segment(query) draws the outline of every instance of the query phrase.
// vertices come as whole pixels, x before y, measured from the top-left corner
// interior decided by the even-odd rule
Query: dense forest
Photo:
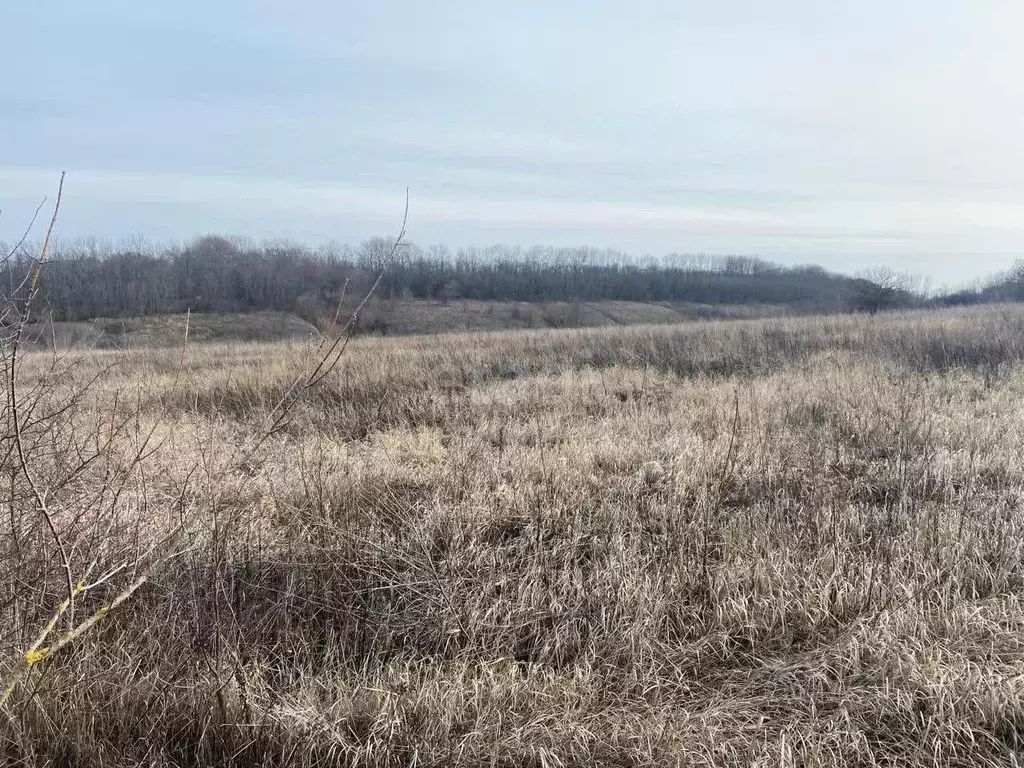
[[[376,295],[386,299],[478,300],[548,302],[617,300],[649,302],[693,302],[707,304],[758,304],[782,306],[797,312],[839,311],[849,309],[876,310],[913,303],[915,295],[889,273],[876,279],[844,277],[813,266],[784,267],[755,258],[684,255],[637,259],[616,251],[589,248],[501,247],[452,251],[440,246],[405,246],[389,261],[390,242],[384,238],[370,239],[357,248],[335,246],[316,249],[289,243],[257,243],[208,235],[180,247],[104,246],[89,241],[57,244],[42,275],[40,305],[56,320],[138,316],[186,311],[229,312],[269,309],[291,311],[316,324],[333,313],[346,287],[348,297],[358,297],[383,273]],[[10,297],[32,262],[32,249],[19,248],[6,260],[4,284]]]

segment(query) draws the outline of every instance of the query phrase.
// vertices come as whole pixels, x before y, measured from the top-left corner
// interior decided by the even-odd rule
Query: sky
[[[17,239],[41,198],[52,195],[61,169],[68,172],[59,236],[183,240],[206,233],[353,243],[396,230],[410,188],[409,239],[422,245],[592,245],[643,254],[688,253],[750,254],[786,263],[814,263],[846,273],[882,263],[953,285],[1006,268],[1024,251],[1024,4],[1016,0],[688,0],[615,2],[448,0],[268,0],[149,3],[132,0],[7,0],[0,5],[0,239]]]

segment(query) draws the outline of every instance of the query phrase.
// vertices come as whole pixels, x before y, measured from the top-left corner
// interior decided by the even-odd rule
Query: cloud
[[[1023,53],[1014,36],[1024,23],[1024,9],[1009,0],[866,2],[839,6],[802,0],[733,0],[693,5],[646,0],[573,4],[471,2],[362,4],[259,2],[141,4],[118,0],[87,7],[65,0],[45,16],[28,4],[0,10],[3,27],[17,30],[7,57],[40,62],[22,77],[0,80],[0,121],[8,167],[0,170],[0,204],[10,213],[29,208],[60,166],[69,168],[73,204],[61,228],[69,234],[188,236],[209,230],[355,239],[388,226],[407,184],[413,188],[413,218],[421,240],[536,242],[544,238],[644,250],[746,251],[790,261],[815,259],[837,269],[886,260],[955,280],[1000,268],[1024,248],[1024,145],[1017,134],[1024,115]]]

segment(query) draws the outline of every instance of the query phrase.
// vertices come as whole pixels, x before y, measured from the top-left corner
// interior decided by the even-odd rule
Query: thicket
[[[707,304],[780,304],[798,311],[826,312],[857,308],[873,311],[895,301],[908,304],[913,297],[907,292],[879,297],[872,281],[834,274],[813,266],[784,267],[752,257],[675,256],[637,259],[616,251],[589,248],[499,247],[453,251],[437,246],[424,249],[411,244],[390,260],[376,295],[384,299],[481,300],[538,302],[620,300],[651,302],[693,302]],[[295,312],[313,323],[332,315],[346,284],[350,295],[360,295],[383,269],[390,242],[382,238],[368,240],[358,247],[336,246],[315,249],[291,243],[255,243],[207,235],[180,247],[109,246],[87,241],[55,245],[40,287],[39,305],[56,320],[150,315],[186,311],[227,312],[271,309]],[[7,262],[4,285],[12,288],[31,263],[33,249],[22,248]]]

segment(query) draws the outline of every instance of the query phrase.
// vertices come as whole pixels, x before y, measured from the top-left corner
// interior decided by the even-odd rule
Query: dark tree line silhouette
[[[967,305],[996,302],[1019,302],[1024,301],[1024,260],[1017,260],[1011,268],[990,278],[981,285],[956,291],[940,297],[939,303],[949,306],[958,305]]]
[[[880,290],[871,279],[845,277],[814,266],[785,267],[756,258],[685,255],[637,259],[615,251],[589,248],[501,247],[452,251],[440,246],[407,246],[389,263],[384,263],[390,244],[385,238],[367,240],[357,248],[334,246],[315,249],[290,243],[255,243],[209,235],[183,245],[156,249],[143,246],[102,247],[86,242],[60,244],[43,273],[41,302],[56,320],[135,316],[186,311],[231,312],[270,309],[292,311],[315,323],[331,315],[346,285],[350,296],[360,296],[383,270],[378,296],[385,299],[480,300],[543,302],[566,302],[616,300],[718,304],[765,304],[786,306],[795,311],[877,310],[913,301],[909,291]],[[13,288],[25,270],[31,251],[21,250],[5,264],[7,286]]]

